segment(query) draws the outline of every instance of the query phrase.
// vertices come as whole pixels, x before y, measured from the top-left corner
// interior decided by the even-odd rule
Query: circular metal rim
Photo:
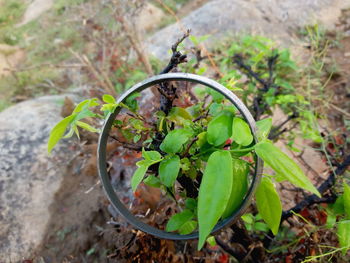
[[[181,240],[198,239],[198,232],[185,235],[167,232],[151,226],[137,219],[124,205],[117,196],[109,179],[107,170],[106,147],[109,133],[116,116],[120,113],[121,107],[117,107],[115,111],[108,116],[105,122],[99,138],[97,154],[98,160],[98,166],[99,176],[107,196],[114,208],[132,225],[136,228],[142,231],[162,239]],[[248,109],[238,97],[229,90],[217,82],[202,76],[188,73],[167,73],[165,74],[157,75],[149,78],[135,85],[122,94],[117,103],[124,101],[130,95],[135,92],[139,92],[156,84],[166,81],[187,81],[201,84],[217,91],[226,97],[240,112],[248,124],[250,128],[256,143],[258,142],[256,124],[254,119]],[[239,209],[234,212],[231,216],[223,220],[219,221],[212,231],[212,234],[227,226],[233,224],[244,212],[249,206],[261,177],[263,166],[263,162],[259,157],[255,155],[255,169],[252,181],[248,192]]]

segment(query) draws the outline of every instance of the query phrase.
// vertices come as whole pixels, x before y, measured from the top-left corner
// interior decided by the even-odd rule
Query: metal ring
[[[185,235],[167,232],[151,226],[137,219],[124,205],[117,196],[109,179],[106,162],[106,145],[113,122],[120,111],[122,107],[118,107],[115,111],[107,117],[99,138],[98,149],[98,167],[99,175],[108,198],[116,210],[132,225],[136,228],[142,231],[162,239],[181,240],[198,239],[198,232]],[[187,81],[201,84],[217,91],[225,96],[240,112],[245,119],[249,126],[253,135],[256,144],[258,141],[256,129],[256,124],[250,112],[240,99],[229,90],[215,81],[202,76],[186,73],[168,73],[151,77],[135,85],[120,96],[117,103],[123,102],[128,96],[135,92],[140,92],[145,89],[156,84],[159,84],[165,81]],[[255,169],[252,181],[248,192],[239,209],[234,212],[231,216],[223,220],[219,221],[212,231],[214,233],[223,228],[234,223],[244,212],[248,208],[256,188],[259,183],[263,167],[263,163],[261,159],[255,155]]]

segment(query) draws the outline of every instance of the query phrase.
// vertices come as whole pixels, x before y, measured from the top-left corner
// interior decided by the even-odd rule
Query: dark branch
[[[110,137],[118,142],[124,147],[128,149],[136,151],[140,151],[142,150],[142,146],[140,145],[133,145],[135,144],[120,141],[117,137],[113,135],[109,135]]]

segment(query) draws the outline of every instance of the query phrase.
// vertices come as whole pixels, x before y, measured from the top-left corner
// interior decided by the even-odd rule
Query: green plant
[[[78,105],[71,115],[64,119],[53,128],[49,139],[48,148],[50,152],[60,138],[72,136],[74,132],[78,135],[78,127],[94,132],[99,131],[81,120],[90,117],[103,118],[120,106],[129,111],[132,117],[124,121],[115,121],[115,128],[120,129],[127,140],[131,143],[137,143],[142,136],[142,160],[137,162],[137,168],[130,183],[134,192],[141,182],[161,189],[169,196],[173,198],[179,193],[182,200],[181,211],[171,217],[166,227],[167,231],[178,231],[182,234],[190,233],[198,227],[199,231],[199,241],[198,248],[200,249],[213,228],[220,219],[230,216],[239,206],[247,191],[248,175],[252,166],[252,154],[256,153],[260,157],[278,174],[278,181],[287,180],[297,186],[319,195],[318,191],[309,181],[298,166],[285,154],[273,145],[267,138],[271,125],[271,121],[267,119],[258,122],[260,143],[255,143],[247,123],[242,119],[233,106],[228,105],[223,97],[211,91],[214,95],[213,101],[207,105],[197,105],[190,107],[173,107],[167,116],[162,110],[156,113],[157,118],[156,125],[152,126],[137,112],[138,108],[137,101],[133,95],[127,99],[125,104],[117,105],[114,98],[108,94],[103,97],[102,114],[93,113],[92,109],[100,104],[96,98],[84,101]],[[279,198],[274,186],[275,176],[265,175],[258,189],[256,196],[257,207],[262,217],[274,234],[278,232],[282,210]],[[190,186],[180,183],[185,178],[189,178],[192,182]],[[163,138],[158,148],[156,142],[157,135],[161,134]],[[184,187],[179,190],[175,185],[176,180]],[[159,169],[153,169],[156,164]]]
[[[52,130],[49,142],[49,151],[53,148],[60,138],[73,135],[74,131],[78,134],[80,128],[98,132],[97,128],[80,124],[85,117],[104,119],[118,107],[122,107],[127,117],[115,120],[113,129],[118,132],[109,136],[128,148],[142,153],[142,159],[136,163],[137,168],[131,180],[131,187],[134,192],[141,183],[158,188],[169,198],[175,201],[178,212],[170,217],[165,227],[168,232],[176,231],[181,234],[187,234],[199,229],[199,238],[198,249],[202,248],[211,231],[219,220],[227,218],[238,209],[247,192],[254,163],[255,154],[264,160],[265,164],[274,170],[275,174],[264,174],[255,196],[256,212],[241,216],[247,229],[259,233],[259,238],[270,235],[268,228],[276,236],[283,218],[281,201],[275,185],[285,181],[311,192],[310,200],[321,200],[321,194],[306,177],[299,166],[268,139],[272,134],[275,139],[280,127],[272,127],[271,117],[257,121],[259,142],[255,142],[248,125],[233,106],[228,103],[222,95],[212,90],[190,85],[191,92],[186,88],[177,103],[161,90],[160,95],[171,101],[170,107],[152,113],[153,118],[148,119],[139,114],[138,94],[131,94],[125,102],[118,105],[112,95],[103,95],[103,104],[96,99],[86,101],[78,105],[71,116],[64,119]],[[226,74],[218,79],[224,85],[231,90],[239,93],[247,105],[252,105],[251,109],[258,119],[271,113],[276,106],[280,107],[287,113],[288,119],[298,121],[302,135],[319,143],[322,139],[314,127],[317,117],[308,109],[309,103],[303,96],[295,94],[295,63],[290,59],[289,50],[278,50],[270,40],[257,37],[245,37],[240,44],[233,44],[229,53],[218,57],[219,69]],[[348,216],[342,209],[340,214],[331,208],[329,214],[338,221],[337,228],[341,249],[336,251],[347,251],[349,247],[348,233],[350,226]],[[183,67],[192,72],[202,74],[207,70],[207,66],[200,66],[198,61],[193,60]],[[337,201],[335,205],[343,208],[348,206],[343,201]],[[206,38],[191,38],[192,42],[199,43]],[[231,70],[232,63],[236,64],[240,70]],[[171,51],[180,57],[175,48]],[[244,74],[249,78],[243,82]],[[292,138],[289,146],[293,148]],[[258,107],[253,103],[259,101]],[[297,238],[292,244],[301,240]]]

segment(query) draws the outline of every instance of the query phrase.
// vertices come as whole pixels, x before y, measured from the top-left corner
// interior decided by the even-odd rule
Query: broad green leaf
[[[251,131],[249,126],[245,121],[240,118],[237,117],[233,119],[232,130],[232,136],[234,141],[239,144],[243,146],[247,146],[251,144],[253,140],[253,135],[252,137]]]
[[[247,192],[248,188],[248,178],[247,178],[249,170],[248,164],[244,161],[239,159],[232,159],[233,173],[233,180],[231,192],[230,197],[224,212],[222,216],[224,218],[231,216],[234,211],[239,207],[242,202],[244,197]]]
[[[340,247],[343,248],[345,249],[342,252],[344,256],[349,248],[350,250],[350,220],[343,220],[338,223],[338,229],[337,233],[339,241]]]
[[[272,127],[272,118],[266,118],[261,120],[260,120],[256,122],[257,128],[257,136],[259,141],[266,139],[267,139],[269,134]]]
[[[105,103],[114,104],[116,103],[115,98],[112,96],[108,94],[104,94],[102,98]]]
[[[305,175],[299,166],[290,158],[278,148],[273,145],[270,141],[264,140],[266,141],[262,141],[255,145],[255,150],[258,156],[262,159],[273,169],[281,176],[283,176],[289,181],[296,186],[303,188],[315,194],[320,197],[321,196],[317,189],[314,186]]]
[[[171,157],[164,160],[160,162],[159,169],[159,176],[161,181],[164,185],[168,187],[172,187],[178,175],[180,168],[180,160],[179,156],[175,155]]]
[[[215,146],[218,146],[224,143],[227,139],[231,137],[232,133],[232,125],[233,115],[231,112],[225,111],[218,115],[209,122],[207,130],[207,141],[211,144]]]
[[[159,178],[158,178],[153,175],[150,175],[146,178],[145,178],[143,182],[147,185],[153,187],[159,188],[161,186],[161,182],[160,182]]]
[[[198,251],[202,248],[208,236],[222,215],[230,198],[233,180],[233,171],[231,154],[227,151],[216,151],[210,155],[202,179],[199,191],[198,200],[198,212],[199,232]]]
[[[131,179],[131,183],[132,191],[135,192],[138,186],[142,181],[146,172],[147,172],[149,166],[145,165],[141,165],[141,166],[137,168]]]
[[[88,131],[93,132],[99,133],[100,131],[100,130],[95,128],[88,124],[80,121],[76,121],[76,125]]]
[[[169,232],[175,231],[179,229],[180,227],[193,218],[194,215],[193,214],[190,210],[186,209],[185,210],[172,216],[167,223],[166,227],[166,231]]]
[[[72,115],[71,115],[65,118],[58,123],[57,123],[55,127],[51,130],[50,135],[48,142],[48,152],[50,153],[54,147],[62,137],[63,137],[66,130],[69,125],[74,119],[76,115],[76,114]]]
[[[278,194],[274,186],[274,185],[268,177],[263,177],[258,187],[255,195],[257,208],[263,219],[267,224],[275,236],[277,233],[279,228],[282,211],[282,207],[280,199]]]
[[[168,153],[177,153],[181,151],[182,150],[182,146],[189,140],[192,135],[192,133],[188,130],[182,129],[178,129],[176,130],[170,131],[166,136],[161,145],[160,144],[160,149],[165,152]]]
[[[160,153],[156,151],[145,151],[143,147],[142,152],[142,156],[145,160],[154,161],[158,161],[162,159],[162,157]]]
[[[343,200],[345,213],[347,218],[350,219],[350,187],[345,183],[344,182],[344,187]]]
[[[184,235],[192,233],[197,227],[198,223],[196,221],[192,220],[188,221],[182,225],[179,229],[179,233],[182,235]]]

